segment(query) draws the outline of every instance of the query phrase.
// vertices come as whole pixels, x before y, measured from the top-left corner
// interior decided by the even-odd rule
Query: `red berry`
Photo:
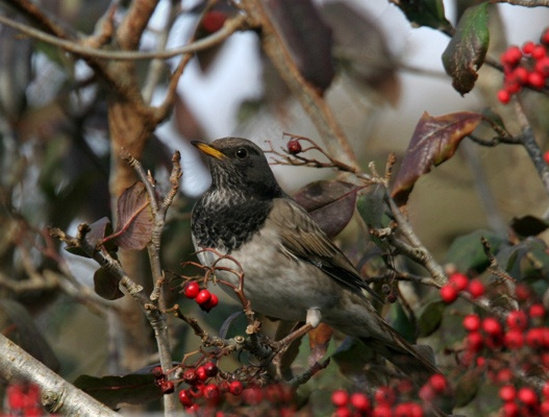
[[[197,374],[195,370],[193,369],[188,369],[184,371],[183,375],[183,379],[187,384],[191,385],[195,384],[198,380],[199,379]]]
[[[204,290],[200,290],[195,299],[196,302],[201,306],[207,303],[208,303],[211,298],[211,293],[206,289],[202,289]]]
[[[528,318],[525,312],[521,310],[513,310],[508,314],[506,318],[506,322],[509,328],[523,330],[527,327],[528,323]]]
[[[542,328],[531,328],[526,334],[526,344],[530,347],[535,349],[543,347],[545,343],[544,336],[544,332]]]
[[[435,393],[439,393],[439,394],[447,390],[448,386],[448,382],[446,378],[441,374],[435,374],[430,377],[428,382],[429,384],[432,388]]]
[[[477,352],[481,350],[484,344],[484,341],[482,336],[480,332],[472,332],[467,335],[466,341],[467,349],[472,352]]]
[[[202,26],[208,33],[212,33],[216,32],[222,28],[227,18],[226,14],[224,12],[217,10],[209,10],[204,16],[202,22]]]
[[[519,417],[520,413],[520,412],[519,408],[517,404],[513,402],[508,402],[503,405],[502,410],[502,417]]]
[[[192,299],[196,298],[200,291],[200,287],[198,283],[195,281],[190,281],[185,285],[184,290],[184,294],[186,298]]]
[[[522,330],[516,329],[511,329],[504,335],[504,344],[508,349],[512,350],[521,349],[524,344],[524,338]]]
[[[540,405],[539,413],[540,417],[549,417],[549,401],[545,400],[547,401],[543,401]]]
[[[352,417],[353,414],[352,413],[350,409],[344,406],[345,407],[341,407],[337,408],[334,414],[334,417]]]
[[[536,59],[534,60],[539,60],[546,56],[547,50],[546,52],[546,48],[542,45],[536,45],[532,51],[531,54],[532,58]]]
[[[212,293],[209,295],[211,295],[210,299],[205,303],[200,305],[201,309],[207,312],[208,312],[213,308],[218,305],[219,301],[218,297],[214,294]]]
[[[208,377],[206,370],[204,366],[200,366],[196,369],[196,373],[200,381],[205,381]]]
[[[481,297],[484,294],[485,290],[484,284],[479,280],[478,279],[474,279],[472,280],[471,280],[468,287],[468,291],[474,299]]]
[[[234,395],[239,395],[241,394],[243,390],[243,386],[241,382],[239,381],[232,381],[229,386],[229,392]]]
[[[528,78],[528,70],[521,66],[513,70],[511,74],[509,75],[508,79],[513,81],[519,84],[519,85],[523,85],[527,82]]]
[[[300,153],[302,151],[302,147],[300,143],[297,139],[293,139],[289,141],[287,146],[288,148],[288,152],[293,155]]]
[[[466,289],[469,283],[469,279],[466,275],[459,273],[454,273],[450,275],[449,279],[449,283],[454,286],[457,291],[462,291]]]
[[[515,295],[518,301],[525,301],[529,299],[531,295],[531,292],[528,286],[524,284],[518,284],[515,288]]]
[[[354,392],[350,397],[350,404],[357,410],[363,413],[365,413],[369,411],[371,406],[369,398],[364,394],[359,392]]]
[[[509,384],[513,379],[513,374],[510,368],[504,368],[500,370],[499,370],[496,377],[496,382],[500,384]]]
[[[526,54],[530,55],[532,52],[535,46],[534,42],[530,41],[529,41],[525,43],[522,48],[523,53]]]
[[[426,402],[431,402],[436,398],[436,394],[430,384],[424,384],[420,389],[418,394],[421,399]]]
[[[200,409],[200,406],[197,404],[195,403],[185,408],[185,412],[188,414],[193,414],[197,413]]]
[[[395,402],[396,396],[396,395],[392,388],[385,386],[380,386],[376,391],[374,395],[375,401],[379,404],[384,404],[391,405]]]
[[[205,372],[208,377],[213,377],[217,375],[218,371],[218,369],[217,365],[213,362],[207,362],[207,363],[203,365]]]
[[[518,390],[517,397],[522,403],[528,406],[533,406],[537,405],[538,402],[538,398],[536,392],[531,388],[527,387],[523,387]]]
[[[220,398],[220,391],[217,385],[213,384],[209,384],[204,387],[203,392],[204,398],[207,400],[214,402],[218,401]]]
[[[163,394],[169,394],[174,392],[175,388],[174,382],[173,381],[163,380],[160,384],[160,388]]]
[[[444,284],[440,289],[440,295],[442,299],[445,303],[450,304],[454,302],[457,299],[458,295],[458,291],[453,285],[449,284]]]
[[[332,404],[336,407],[343,407],[347,405],[349,401],[349,395],[346,390],[340,389],[333,391],[331,398]]]
[[[505,385],[499,389],[499,395],[500,399],[504,402],[508,402],[513,401],[516,397],[516,390],[514,386],[510,385]]]
[[[528,84],[532,87],[536,89],[540,89],[544,87],[545,83],[545,79],[540,73],[536,72],[530,72],[528,76]]]
[[[542,393],[545,398],[545,399],[549,399],[549,381],[546,381],[542,389]]]
[[[373,410],[372,417],[393,417],[392,410],[390,406],[386,404],[381,404],[376,406]]]
[[[502,89],[503,90],[499,90],[497,94],[497,98],[502,104],[506,104],[510,102],[511,96],[508,90]]]
[[[549,57],[545,56],[536,62],[534,69],[537,73],[541,74],[546,79],[549,75]]]
[[[252,405],[256,405],[260,403],[263,399],[263,395],[262,390],[258,387],[248,387],[242,391],[241,397],[246,404]]]
[[[543,157],[544,161],[548,164],[549,164],[549,151],[545,151],[547,152],[544,152]]]
[[[474,332],[480,330],[481,320],[479,316],[475,314],[470,314],[466,316],[465,317],[462,323],[465,330],[469,332]]]
[[[493,336],[497,336],[502,334],[502,327],[498,320],[492,317],[486,317],[482,322],[482,330],[489,335]]]
[[[549,28],[545,29],[540,38],[540,43],[547,46],[548,44],[549,46]]]
[[[152,368],[151,372],[155,379],[160,379],[165,377],[165,375],[161,367],[159,366],[155,366],[157,367]]]
[[[545,315],[545,309],[543,305],[541,304],[534,304],[530,307],[529,312],[529,316],[533,319],[543,319]]]
[[[522,52],[520,48],[516,46],[511,46],[502,54],[501,59],[501,61],[504,65],[515,66],[518,64],[522,57]]]
[[[194,399],[190,394],[188,390],[181,390],[179,393],[179,400],[182,405],[186,407],[191,406],[193,403],[194,405]]]

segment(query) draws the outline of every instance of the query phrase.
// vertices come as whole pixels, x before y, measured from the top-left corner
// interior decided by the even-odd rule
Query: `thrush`
[[[414,347],[402,338],[378,313],[372,304],[371,289],[344,254],[327,236],[312,217],[280,188],[262,150],[251,141],[240,138],[223,138],[208,144],[196,141],[191,143],[207,156],[212,179],[211,185],[194,206],[191,219],[192,237],[201,263],[207,266],[223,266],[229,269],[242,269],[244,294],[250,302],[253,310],[268,317],[297,322],[305,322],[312,328],[323,322],[347,335],[357,338],[387,359],[418,382],[423,384],[430,375],[438,372],[437,368]],[[229,270],[216,269],[216,277],[235,285],[239,285],[239,277]]]

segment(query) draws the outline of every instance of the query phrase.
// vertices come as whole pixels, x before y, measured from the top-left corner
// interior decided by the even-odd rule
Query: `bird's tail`
[[[384,340],[375,338],[363,338],[362,342],[374,349],[409,377],[416,385],[420,387],[427,383],[430,377],[435,374],[441,373],[434,363],[434,355],[431,348],[427,346],[412,345],[399,335],[387,322],[380,321],[384,328]]]

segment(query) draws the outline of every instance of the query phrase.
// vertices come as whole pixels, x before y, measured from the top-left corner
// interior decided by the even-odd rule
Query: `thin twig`
[[[235,32],[244,28],[245,17],[242,15],[237,15],[233,18],[227,20],[224,26],[218,31],[206,37],[194,42],[180,47],[162,51],[149,52],[133,51],[114,51],[95,49],[73,41],[56,37],[8,18],[4,16],[0,15],[0,23],[11,27],[35,39],[61,48],[68,52],[84,57],[109,60],[118,60],[122,61],[131,60],[167,59],[176,56],[184,54],[192,53],[211,48],[213,46],[218,44],[227,38]]]

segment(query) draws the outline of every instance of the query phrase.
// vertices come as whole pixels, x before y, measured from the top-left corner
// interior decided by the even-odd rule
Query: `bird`
[[[312,329],[322,322],[343,333],[359,340],[383,356],[421,386],[430,376],[440,372],[420,348],[407,342],[380,315],[375,308],[371,289],[346,256],[322,230],[316,221],[280,187],[261,148],[251,141],[243,138],[225,137],[214,141],[210,144],[199,141],[190,142],[206,155],[212,180],[210,186],[194,205],[191,216],[191,233],[199,261],[206,266],[226,266],[215,271],[216,277],[238,287],[240,277],[228,269],[241,268],[243,273],[243,290],[254,311],[267,317],[294,322],[304,322]],[[234,296],[234,291],[228,288],[228,293]]]

